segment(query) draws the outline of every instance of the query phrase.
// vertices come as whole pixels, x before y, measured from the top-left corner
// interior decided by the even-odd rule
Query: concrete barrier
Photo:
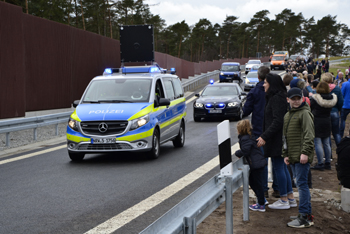
[[[350,189],[342,187],[341,192],[341,206],[344,211],[350,213]]]

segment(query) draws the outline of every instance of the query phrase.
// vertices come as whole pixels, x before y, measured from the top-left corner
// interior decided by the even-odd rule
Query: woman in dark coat
[[[264,85],[266,96],[266,100],[264,116],[263,133],[257,140],[258,142],[258,147],[264,146],[264,151],[265,157],[271,157],[274,172],[275,172],[281,199],[268,206],[272,209],[288,209],[291,207],[296,207],[297,205],[293,195],[292,185],[290,175],[282,157],[282,148],[283,144],[282,140],[283,130],[283,120],[288,108],[288,104],[286,98],[287,91],[280,76],[276,74],[269,73],[266,77]]]
[[[332,109],[337,103],[337,97],[335,93],[330,94],[330,89],[328,83],[321,81],[316,88],[316,94],[314,94],[310,100],[312,113],[314,115],[315,135],[314,144],[315,142],[315,148],[318,164],[310,168],[313,169],[322,170],[327,169],[331,169],[330,161],[331,153],[330,139],[331,131],[331,118],[330,114]],[[323,158],[325,158],[325,165],[323,162]]]

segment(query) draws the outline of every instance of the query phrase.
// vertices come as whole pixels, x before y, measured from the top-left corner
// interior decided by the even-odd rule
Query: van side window
[[[164,91],[160,80],[157,80],[155,88],[155,95],[158,99],[159,101],[159,98],[165,98]]]
[[[173,82],[175,93],[175,99],[178,98],[184,97],[183,89],[180,81],[179,78],[175,78],[174,77]]]
[[[165,88],[165,91],[167,95],[167,98],[171,100],[174,100],[175,95],[173,85],[171,81],[172,80],[166,79],[164,80],[163,80]]]

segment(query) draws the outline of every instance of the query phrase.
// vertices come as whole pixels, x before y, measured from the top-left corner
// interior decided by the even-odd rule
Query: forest
[[[166,53],[193,62],[231,58],[255,57],[258,51],[263,56],[270,56],[273,51],[282,50],[288,50],[290,54],[302,54],[317,57],[321,54],[328,56],[341,56],[350,54],[350,46],[346,45],[350,31],[348,26],[337,21],[337,16],[327,15],[321,19],[305,18],[301,12],[297,13],[287,8],[283,10],[272,19],[268,18],[269,10],[262,10],[254,14],[249,22],[239,22],[239,16],[230,15],[220,24],[213,24],[206,18],[199,19],[194,25],[188,25],[185,20],[168,26],[163,18],[150,12],[152,8],[162,3],[148,4],[146,0],[37,0],[3,0],[5,2],[21,6],[25,13],[67,25],[115,39],[119,39],[119,28],[123,25],[131,25],[150,24],[154,25],[154,43],[155,51]]]

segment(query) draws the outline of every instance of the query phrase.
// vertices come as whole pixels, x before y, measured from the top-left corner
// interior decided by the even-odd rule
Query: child
[[[258,148],[256,143],[256,139],[252,133],[252,128],[249,120],[242,120],[237,123],[237,126],[240,149],[235,152],[235,155],[240,158],[240,157],[244,156],[248,163],[250,167],[250,171],[249,182],[250,186],[253,190],[258,199],[257,204],[251,205],[249,207],[251,210],[256,211],[265,212],[265,204],[268,204],[264,196],[263,180],[262,182],[264,168],[267,164],[266,160],[263,155],[262,151]]]
[[[302,101],[303,94],[301,88],[294,87],[289,90],[287,96],[287,100],[291,108],[284,117],[284,125],[283,129],[284,141],[282,157],[284,157],[284,162],[291,167],[299,192],[299,215],[292,221],[287,224],[290,227],[301,228],[313,226],[313,217],[311,214],[311,199],[308,184],[308,173],[310,169],[310,164],[313,160],[314,150],[314,143],[315,133],[313,120],[313,116],[308,106]]]

